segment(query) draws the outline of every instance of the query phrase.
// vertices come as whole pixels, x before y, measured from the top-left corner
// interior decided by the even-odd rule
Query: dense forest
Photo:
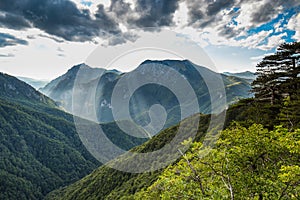
[[[0,99],[0,178],[1,182],[0,187],[0,199],[42,199],[48,192],[71,183],[81,178],[89,173],[99,165],[98,161],[92,157],[82,144],[72,121],[72,116],[43,104],[39,111],[29,106],[25,106],[18,103]],[[42,111],[40,111],[46,108],[53,111],[53,114],[48,114]],[[31,104],[29,100],[27,105]]]
[[[299,63],[300,42],[281,44],[276,53],[265,57],[257,66],[257,79],[253,82],[252,86],[255,97],[243,100],[233,105],[227,110],[225,126],[214,148],[210,149],[201,149],[204,135],[210,118],[206,115],[201,117],[200,126],[197,137],[194,141],[188,139],[182,144],[191,146],[190,150],[186,153],[176,162],[165,169],[149,173],[137,174],[125,173],[103,166],[81,180],[65,188],[53,192],[48,195],[47,199],[177,199],[300,199],[300,107],[299,95],[300,89]],[[160,148],[171,140],[175,133],[178,125],[165,130],[144,144],[131,151],[143,152],[152,151]],[[208,156],[201,156],[209,150]]]
[[[54,101],[40,93],[30,86],[14,77],[0,73],[0,199],[43,199],[47,193],[59,188],[75,182],[88,174],[101,165],[87,150],[82,143],[78,134],[73,120],[73,116],[59,109],[56,105]],[[126,150],[130,149],[145,142],[148,139],[142,138],[135,138],[124,133],[119,129],[115,123],[109,123],[101,125],[105,132],[110,133],[107,136],[113,143]]]

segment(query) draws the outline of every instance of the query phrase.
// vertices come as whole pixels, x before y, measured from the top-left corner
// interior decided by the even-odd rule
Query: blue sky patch
[[[300,8],[295,8],[297,9],[291,9],[284,12],[284,14],[278,14],[276,18],[275,18],[269,22],[261,25],[261,26],[250,29],[247,33],[248,33],[248,37],[252,35],[254,35],[262,31],[274,31],[260,44],[259,45],[268,43],[267,42],[267,39],[270,37],[284,33],[288,34],[282,38],[285,39],[286,42],[292,42],[296,41],[292,38],[295,34],[295,31],[284,29],[283,30],[278,32],[275,27],[279,23],[278,29],[279,28],[283,28],[287,25],[289,21],[294,15],[298,14],[297,10]]]
[[[93,3],[90,1],[88,1],[82,0],[81,3],[83,5],[90,7]]]

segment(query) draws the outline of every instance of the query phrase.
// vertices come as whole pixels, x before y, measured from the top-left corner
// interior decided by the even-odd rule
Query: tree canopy
[[[207,150],[200,150],[201,146],[199,142],[193,143],[191,150],[176,164],[167,168],[156,182],[146,189],[138,193],[133,197],[136,199],[238,199],[300,199],[300,168],[299,164],[300,154],[300,128],[290,133],[288,129],[278,126],[274,131],[269,131],[262,126],[255,124],[247,129],[237,124],[231,128],[223,131],[216,148],[212,149],[208,155],[202,158],[202,152]]]

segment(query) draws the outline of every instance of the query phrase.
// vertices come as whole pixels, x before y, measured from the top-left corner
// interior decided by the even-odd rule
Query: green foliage
[[[300,128],[300,100],[298,96],[293,99],[289,98],[291,97],[289,96],[283,100],[283,104],[280,110],[280,112],[278,116],[278,120],[280,121],[282,125],[291,129]]]
[[[300,54],[299,56],[300,48],[300,42],[296,42],[292,43],[285,43],[280,45],[275,54],[271,55],[265,56],[262,62],[257,65],[257,78],[252,85],[253,89],[252,90],[255,94],[254,102],[247,111],[255,111],[254,116],[260,120],[253,120],[254,122],[263,124],[270,128],[279,123],[291,129],[299,128],[300,116],[300,102],[299,98],[300,94],[300,69],[299,64]],[[252,120],[254,118],[249,115]],[[271,121],[275,123],[267,123]],[[262,110],[257,110],[256,108],[260,109]],[[246,111],[244,114],[248,114]]]
[[[62,111],[57,108],[52,100],[37,91],[30,86],[14,77],[0,73],[0,178],[1,182],[0,187],[0,199],[42,199],[45,195],[51,191],[75,182],[89,173],[101,164],[86,150],[76,131],[75,125],[73,121],[73,116]],[[102,128],[112,142],[124,150],[128,150],[145,142],[148,139],[142,138],[136,138],[122,132],[115,123],[101,124]],[[136,127],[128,123],[127,126],[135,130]],[[95,131],[87,129],[87,134]]]
[[[230,125],[235,118],[248,128],[238,125],[223,132],[216,148],[212,150],[208,156],[202,158],[199,149],[202,143],[194,143],[190,152],[176,164],[169,166],[166,170],[140,174],[132,174],[120,172],[103,166],[88,176],[74,184],[63,189],[52,193],[47,197],[51,199],[155,199],[230,199],[232,194],[237,199],[259,199],[263,198],[273,199],[282,195],[282,199],[296,198],[292,191],[298,191],[297,180],[293,176],[296,172],[299,158],[299,144],[299,131],[291,132],[281,127],[273,128],[280,123],[275,117],[280,111],[281,107],[277,105],[270,105],[255,101],[251,99],[247,99],[231,106],[227,112],[226,128]],[[177,125],[165,130],[142,145],[132,149],[137,152],[150,152],[159,149],[169,142],[176,135]],[[199,130],[196,141],[202,141],[203,135],[206,131],[210,116],[204,114],[200,119]],[[255,122],[263,122],[274,131],[265,130],[261,125],[251,125]],[[196,170],[196,174],[188,164],[187,159]],[[200,182],[203,186],[204,194],[201,189]],[[232,192],[228,189],[231,183]]]
[[[273,131],[269,131],[262,126],[254,124],[247,129],[238,125],[232,128],[223,131],[216,148],[211,150],[208,156],[201,157],[202,153],[200,150],[201,143],[194,143],[192,149],[176,164],[167,168],[156,182],[146,189],[135,194],[134,199],[299,199],[300,185],[300,169],[299,162],[300,154],[299,150],[300,144],[299,129],[292,133],[282,127],[278,127]]]
[[[84,147],[76,131],[72,116],[54,108],[47,106],[40,106],[36,105],[33,110],[28,104],[24,106],[19,104],[0,99],[0,176],[5,177],[1,181],[0,194],[0,199],[40,199],[51,191],[60,187],[73,183],[89,173],[100,164]],[[108,138],[118,146],[124,150],[128,150],[146,141],[146,139],[140,138],[135,138],[124,133],[119,129],[115,123],[110,123],[101,125]],[[112,181],[112,185],[116,182]]]
[[[142,144],[148,140],[147,136],[145,131],[141,130],[133,123],[129,121],[122,121],[117,123],[123,123],[123,127],[124,126],[126,125],[128,130],[132,130],[131,131],[132,136],[127,134],[121,130],[116,122],[101,124],[101,127],[103,131],[111,142],[118,146],[120,148],[124,150],[129,150],[137,146]],[[141,138],[135,137],[133,136],[141,136]]]
[[[81,180],[65,188],[53,192],[48,195],[46,199],[62,199],[66,200],[71,199],[133,199],[132,194],[133,195],[144,188],[146,188],[156,181],[162,170],[147,173],[135,174],[127,173],[112,169],[106,166],[102,166]],[[150,140],[139,146],[132,149],[131,151],[144,153],[158,150],[171,141],[177,133],[178,125],[177,125],[164,130],[159,134],[155,136]],[[196,141],[201,141],[207,130],[210,118],[210,115],[201,115],[199,123],[199,129],[196,137]],[[183,122],[188,129],[196,125],[194,124],[188,124]]]
[[[255,100],[257,99],[243,99],[245,100],[241,100],[237,103],[230,106],[226,113],[226,118],[225,127],[229,127],[232,122],[235,121],[246,127],[250,127],[253,123],[262,124],[267,128],[272,130],[275,126],[280,124],[280,120],[276,117],[279,115],[281,109],[281,105],[278,104],[272,105],[271,104],[258,101]]]
[[[45,104],[41,107],[38,103],[34,108],[30,108],[29,104],[24,106],[20,104],[0,99],[0,178],[1,182],[0,187],[0,199],[41,199],[48,193],[53,190],[71,183],[81,178],[89,173],[99,165],[98,161],[92,157],[82,144],[72,121],[72,116]],[[51,111],[45,114],[44,109]]]
[[[2,99],[6,99],[10,101],[17,102],[21,102],[27,104],[34,105],[38,104],[39,105],[45,105],[53,107],[55,106],[55,102],[49,98],[37,91],[33,88],[27,84],[14,77],[0,72],[0,96]]]

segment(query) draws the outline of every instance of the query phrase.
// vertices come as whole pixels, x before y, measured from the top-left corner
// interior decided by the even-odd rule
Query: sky
[[[0,71],[13,75],[50,80],[64,73],[74,65],[85,62],[93,67],[105,67],[109,66],[124,71],[130,71],[145,59],[173,59],[180,58],[189,59],[197,64],[209,67],[214,66],[215,71],[222,72],[228,71],[232,72],[255,71],[256,64],[267,54],[274,53],[279,44],[286,42],[300,41],[300,0],[294,0],[176,0],[0,0]]]

